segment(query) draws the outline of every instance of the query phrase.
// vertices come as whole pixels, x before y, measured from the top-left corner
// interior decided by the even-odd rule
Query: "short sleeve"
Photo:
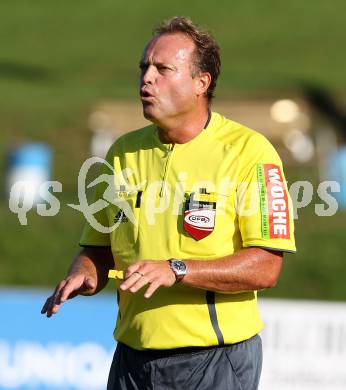
[[[237,187],[237,209],[239,225],[239,229],[242,237],[243,247],[249,247],[253,246],[290,252],[296,252],[294,236],[294,224],[291,199],[288,191],[281,160],[276,151],[266,138],[258,134],[249,141],[246,147],[243,151],[245,157],[241,159],[241,166],[239,179]]]
[[[97,179],[98,180],[92,197],[91,203],[89,203],[89,207],[96,202],[101,203],[97,212],[91,214],[86,220],[79,243],[80,246],[111,246],[110,233],[110,225],[109,216],[107,211],[109,204],[105,198],[106,191],[108,192],[114,183],[113,159],[116,152],[117,143],[114,143],[109,150],[106,157],[105,162],[101,165]],[[104,202],[103,206],[101,202]]]
[[[97,225],[86,221],[82,233],[79,244],[81,246],[111,246],[110,238],[110,234],[101,232],[100,229],[97,229]],[[109,226],[109,221],[105,207],[98,212],[93,215],[98,224],[102,225],[103,227],[108,228]],[[104,191],[104,187],[101,183],[96,186],[93,198],[93,203],[97,201],[102,199],[102,195]]]

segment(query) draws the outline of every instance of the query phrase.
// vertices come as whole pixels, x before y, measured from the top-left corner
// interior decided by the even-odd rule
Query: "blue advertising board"
[[[27,390],[77,390],[105,390],[108,373],[116,343],[113,339],[112,334],[116,319],[117,311],[116,294],[102,294],[91,297],[77,297],[65,303],[57,314],[49,319],[40,314],[41,307],[52,291],[20,289],[0,289],[0,390],[22,389]],[[346,303],[293,300],[280,300],[259,298],[259,302],[265,327],[261,335],[263,343],[264,360],[260,390],[337,390],[346,389],[345,363],[346,359]]]
[[[117,310],[116,295],[102,293],[91,297],[77,297],[64,303],[58,313],[49,319],[40,313],[43,304],[52,291],[24,289],[0,289],[0,310],[1,314],[0,329],[0,390],[12,389],[63,390],[73,389],[96,390],[105,390],[109,369],[116,344],[112,334],[116,322]]]

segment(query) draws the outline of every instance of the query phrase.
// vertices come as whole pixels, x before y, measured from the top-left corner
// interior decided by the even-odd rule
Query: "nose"
[[[156,69],[154,65],[150,65],[145,69],[143,70],[142,75],[142,83],[145,84],[154,84],[156,76]]]

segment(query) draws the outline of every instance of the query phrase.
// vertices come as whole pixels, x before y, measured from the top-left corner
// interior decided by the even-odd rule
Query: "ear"
[[[209,72],[205,72],[201,73],[195,77],[196,88],[196,92],[197,96],[204,95],[207,91],[210,85],[211,81],[211,76]]]

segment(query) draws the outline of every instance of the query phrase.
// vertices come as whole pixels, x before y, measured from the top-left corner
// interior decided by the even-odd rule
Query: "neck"
[[[191,140],[197,136],[204,129],[208,119],[209,113],[207,106],[205,109],[201,110],[201,112],[195,112],[192,114],[185,115],[184,117],[174,118],[171,123],[167,124],[158,124],[158,132],[159,138],[162,143],[173,143],[182,144],[187,142]]]

